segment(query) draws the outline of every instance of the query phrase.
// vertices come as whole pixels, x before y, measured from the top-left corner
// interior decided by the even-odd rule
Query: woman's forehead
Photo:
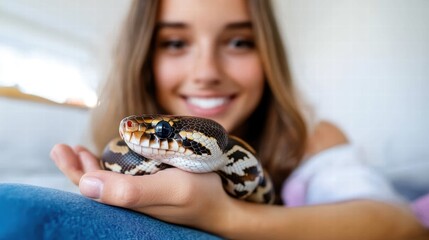
[[[158,21],[163,22],[180,22],[188,24],[207,23],[213,24],[214,23],[220,24],[224,22],[240,22],[249,21],[250,17],[246,1],[244,0],[167,0],[162,0],[161,3],[158,15]]]

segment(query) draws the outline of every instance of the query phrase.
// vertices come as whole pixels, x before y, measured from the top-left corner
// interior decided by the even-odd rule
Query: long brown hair
[[[292,83],[291,75],[287,64],[285,52],[275,20],[270,1],[264,0],[248,0],[248,5],[256,38],[256,45],[263,63],[266,80],[263,97],[258,107],[248,120],[246,125],[234,131],[255,148],[265,168],[270,174],[278,196],[282,183],[303,157],[305,152],[307,135],[307,127],[301,112],[296,91]],[[135,0],[132,4],[122,32],[118,44],[112,70],[110,75],[101,91],[98,105],[93,111],[91,125],[94,144],[99,153],[108,141],[117,135],[117,127],[119,120],[128,115],[143,113],[157,113],[160,109],[155,101],[151,61],[151,44],[154,37],[159,0]]]

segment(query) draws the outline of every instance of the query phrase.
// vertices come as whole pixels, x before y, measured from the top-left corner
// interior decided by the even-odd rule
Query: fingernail
[[[80,191],[80,192],[87,197],[95,199],[99,199],[101,195],[101,192],[103,187],[103,183],[100,179],[93,177],[83,177],[79,185]]]

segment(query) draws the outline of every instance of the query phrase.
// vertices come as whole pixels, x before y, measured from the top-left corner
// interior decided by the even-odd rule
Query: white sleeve
[[[394,190],[387,180],[373,169],[362,162],[363,156],[359,150],[350,144],[335,147],[324,151],[310,158],[294,171],[290,178],[286,181],[282,191],[282,197],[285,202],[292,202],[293,206],[329,203],[357,199],[368,199],[392,202],[403,202],[403,200]],[[297,193],[296,189],[300,190],[301,194]]]

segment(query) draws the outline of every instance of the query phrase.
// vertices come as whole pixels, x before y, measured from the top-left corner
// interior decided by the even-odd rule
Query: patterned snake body
[[[131,116],[122,119],[119,128],[120,138],[113,139],[106,147],[100,162],[104,169],[131,175],[140,175],[153,174],[161,170],[171,167],[176,167],[186,171],[195,173],[214,172],[220,174],[225,191],[233,197],[253,202],[271,204],[274,200],[274,193],[270,179],[264,171],[260,163],[255,156],[255,151],[241,139],[228,135],[224,128],[219,124],[211,120],[202,118],[181,116],[151,115]]]

